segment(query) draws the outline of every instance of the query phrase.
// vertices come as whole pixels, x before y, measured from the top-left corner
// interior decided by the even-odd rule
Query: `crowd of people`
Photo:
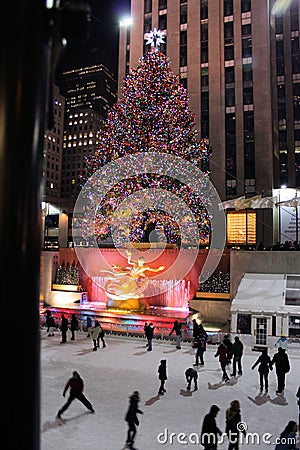
[[[228,437],[228,450],[239,450],[240,435],[247,433],[238,426],[242,423],[240,401],[234,398],[225,411],[226,420],[223,432],[217,424],[217,416],[220,410],[219,406],[215,404],[211,406],[209,411],[203,418],[201,429],[201,443],[205,450],[216,450],[218,446],[218,437],[224,434]],[[268,349],[264,348],[252,366],[252,370],[258,367],[260,394],[267,394],[269,386],[269,373],[275,368],[277,380],[276,395],[283,395],[286,381],[286,375],[290,370],[290,363],[287,351],[287,337],[281,336],[276,343],[276,351],[272,357],[268,353]],[[226,383],[230,382],[230,377],[234,378],[243,375],[242,361],[244,350],[244,346],[239,336],[235,336],[232,343],[230,335],[225,335],[221,342],[217,343],[217,348],[214,355],[219,361],[222,373],[222,381]],[[195,363],[184,371],[185,380],[187,384],[186,391],[198,391],[198,369],[205,366],[205,354],[209,337],[203,326],[193,319],[193,346],[195,350]],[[81,377],[77,371],[73,371],[73,375],[67,382],[63,391],[63,397],[69,389],[69,396],[67,401],[58,411],[57,418],[61,419],[62,414],[69,408],[74,399],[78,399],[91,413],[95,413],[93,406],[83,393],[84,383]],[[140,395],[138,391],[134,391],[129,398],[129,405],[125,417],[128,426],[126,442],[126,448],[135,450],[134,443],[139,423],[138,414],[144,414],[139,408]],[[298,449],[296,442],[297,431],[300,427],[300,385],[296,395],[298,400],[299,414],[299,423],[292,420],[288,422],[276,441],[275,450],[288,450]],[[98,349],[101,341],[103,348],[106,348],[105,333],[99,321],[95,320],[94,325],[90,319],[86,326],[87,337],[92,338],[94,352]],[[70,321],[61,313],[60,329],[61,333],[61,343],[67,343],[67,330],[71,332],[71,340],[75,340],[79,324],[76,314],[72,314]],[[163,396],[167,393],[166,382],[168,378],[167,359],[161,359],[157,369],[159,385],[158,396]],[[154,324],[145,322],[144,327],[144,336],[147,341],[146,345],[147,351],[152,351],[152,342],[154,335]],[[182,333],[183,324],[175,320],[169,335],[176,334],[176,349],[181,349]],[[55,325],[51,312],[46,312],[46,323],[48,336],[52,336]],[[232,367],[230,375],[226,372]]]
[[[47,309],[45,313],[46,317],[45,323],[48,334],[48,338],[54,336],[54,330],[58,328],[61,333],[61,344],[67,343],[67,338],[68,332],[70,329],[71,336],[70,340],[75,341],[76,337],[76,332],[80,330],[82,331],[82,324],[78,319],[76,313],[71,314],[70,322],[64,313],[61,314],[60,323],[59,327],[56,323],[51,311]],[[91,317],[87,315],[86,321],[86,325],[87,337],[92,339],[93,345],[93,351],[97,351],[100,346],[100,339],[102,344],[102,348],[106,348],[105,332],[102,326],[98,320],[95,320],[94,325],[93,325]]]

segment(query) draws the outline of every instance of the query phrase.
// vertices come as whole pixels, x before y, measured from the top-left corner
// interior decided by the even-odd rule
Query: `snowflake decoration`
[[[165,31],[157,30],[155,27],[153,31],[152,30],[148,33],[145,33],[145,35],[146,45],[151,44],[152,47],[159,47],[162,43],[166,42],[164,40],[165,33],[166,35]]]

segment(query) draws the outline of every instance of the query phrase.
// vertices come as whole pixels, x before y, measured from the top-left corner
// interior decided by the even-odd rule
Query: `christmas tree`
[[[63,261],[61,265],[58,267],[56,275],[55,282],[56,284],[71,285],[79,285],[79,272],[78,265],[77,265],[74,260],[71,266],[68,262],[66,265],[64,261]]]
[[[83,180],[85,182],[100,168],[122,157],[147,152],[156,152],[181,157],[183,166],[189,161],[206,174],[196,182],[203,184],[203,192],[207,186],[210,151],[207,139],[197,140],[194,115],[189,109],[187,92],[182,85],[178,76],[173,73],[170,60],[158,48],[161,36],[159,31],[154,31],[151,49],[140,59],[137,67],[130,72],[124,81],[121,100],[110,110],[105,124],[99,135],[99,144],[96,153],[87,160],[87,172]],[[91,236],[99,241],[110,236],[113,215],[120,203],[140,189],[147,190],[144,206],[140,205],[131,215],[129,230],[124,230],[124,234],[133,242],[148,241],[151,228],[155,232],[155,240],[162,240],[172,243],[181,241],[180,228],[172,215],[160,208],[151,206],[151,196],[155,188],[163,189],[179,197],[188,206],[196,220],[199,234],[196,240],[206,242],[210,232],[210,217],[199,197],[195,195],[192,189],[176,179],[165,175],[154,173],[149,169],[149,173],[144,173],[118,181],[101,201],[95,215],[91,207],[91,217],[89,217],[89,197],[86,193],[86,215],[83,235],[87,240]],[[119,244],[122,244],[122,233],[118,233]],[[193,242],[197,237],[190,235],[188,241]]]

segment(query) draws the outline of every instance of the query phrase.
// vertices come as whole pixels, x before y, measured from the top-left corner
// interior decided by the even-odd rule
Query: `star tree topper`
[[[164,39],[165,33],[166,35],[165,31],[159,30],[158,31],[155,27],[153,31],[152,30],[148,33],[145,33],[145,35],[146,45],[151,44],[151,47],[157,47],[157,48],[163,43],[165,43]]]

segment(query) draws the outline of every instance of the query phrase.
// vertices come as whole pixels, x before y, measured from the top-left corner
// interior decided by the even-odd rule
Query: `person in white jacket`
[[[94,344],[93,351],[97,351],[97,347],[99,346],[99,336],[101,328],[100,325],[99,321],[96,320],[94,326],[89,328],[88,331],[90,334]]]

